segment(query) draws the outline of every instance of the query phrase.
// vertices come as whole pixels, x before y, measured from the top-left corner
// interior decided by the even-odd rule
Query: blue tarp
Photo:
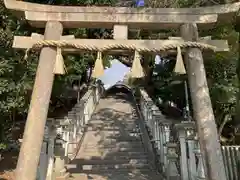
[[[136,6],[139,7],[143,7],[145,4],[144,0],[136,0]]]
[[[106,90],[113,86],[118,82],[123,80],[125,76],[130,70],[130,68],[120,62],[119,60],[115,59],[111,61],[111,67],[104,70],[104,75],[97,79],[101,80],[104,85],[104,87]]]

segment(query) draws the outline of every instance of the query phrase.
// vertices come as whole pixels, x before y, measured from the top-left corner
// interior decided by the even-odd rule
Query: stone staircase
[[[70,179],[75,180],[87,180],[91,179],[102,180],[151,180],[160,179],[160,177],[153,168],[149,165],[147,155],[144,150],[144,146],[141,139],[141,134],[138,127],[138,119],[134,113],[134,108],[129,102],[129,97],[125,94],[118,94],[114,96],[109,96],[100,100],[99,104],[96,109],[94,114],[85,128],[85,134],[79,151],[76,158],[67,165],[68,171],[71,175]]]
[[[63,119],[48,119],[45,131],[38,171],[38,180],[64,180],[68,179],[77,180],[101,179],[118,180],[152,180],[156,179],[160,180],[165,179],[171,180],[190,179],[205,179],[203,160],[198,140],[194,122],[186,121],[179,122],[163,115],[144,89],[139,89],[138,102],[136,102],[126,86],[121,89],[121,85],[107,93],[108,97],[102,98],[103,92],[101,88],[96,85],[90,88],[82,98]],[[231,168],[230,160],[225,166]],[[131,102],[139,103],[137,106]],[[115,94],[113,97],[108,94]],[[233,171],[238,172],[236,168]],[[118,92],[126,92],[122,94]],[[230,150],[227,150],[224,154]]]

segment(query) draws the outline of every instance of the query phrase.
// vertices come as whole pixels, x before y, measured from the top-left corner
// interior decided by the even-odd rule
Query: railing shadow
[[[151,175],[145,172],[157,173],[150,166],[148,162],[146,152],[143,144],[142,143],[138,122],[139,119],[134,112],[134,107],[132,103],[131,93],[125,90],[120,93],[116,93],[115,90],[110,90],[102,101],[111,99],[105,107],[101,108],[94,113],[88,125],[93,133],[92,135],[98,139],[96,144],[93,144],[101,149],[98,156],[91,156],[89,159],[77,158],[72,161],[72,164],[76,164],[76,168],[69,169],[69,173],[83,173],[87,174],[89,179],[94,178],[94,175],[105,177],[112,179],[117,179],[121,178],[128,179],[152,179]],[[81,165],[91,165],[90,170],[83,170]],[[95,151],[94,146],[84,149],[88,152],[92,150]],[[121,173],[117,173],[117,166],[119,166]],[[109,169],[105,169],[106,164]],[[96,121],[100,121],[97,125]],[[97,164],[93,164],[97,161]]]

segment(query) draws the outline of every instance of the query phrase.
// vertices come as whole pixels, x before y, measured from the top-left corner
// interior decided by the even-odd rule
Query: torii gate
[[[86,50],[107,51],[112,54],[112,49],[128,49],[143,52],[150,52],[155,53],[175,48],[180,46],[186,48],[185,55],[185,60],[194,112],[194,119],[196,120],[201,149],[205,160],[207,170],[206,175],[207,179],[212,180],[226,180],[226,178],[218,135],[208,89],[203,61],[201,48],[211,48],[217,51],[228,51],[228,43],[224,40],[211,40],[211,38],[198,38],[198,29],[206,28],[209,29],[214,27],[214,25],[229,22],[234,16],[239,9],[240,3],[231,4],[199,8],[184,8],[180,9],[166,8],[147,8],[139,9],[123,7],[91,7],[55,6],[24,2],[13,0],[4,0],[5,6],[18,16],[24,17],[33,27],[45,28],[45,36],[34,34],[30,37],[18,36],[14,36],[13,48],[24,49],[35,48],[41,50],[33,92],[19,157],[17,167],[16,176],[16,180],[35,180],[43,138],[44,128],[46,121],[54,77],[54,73],[55,61],[57,53],[57,48],[60,42],[64,53],[80,52],[79,50]],[[139,29],[179,29],[181,37],[169,38],[169,40],[127,40],[127,35],[128,29]],[[76,39],[72,36],[62,36],[63,28],[114,28],[114,40]],[[51,39],[52,44],[48,44]]]

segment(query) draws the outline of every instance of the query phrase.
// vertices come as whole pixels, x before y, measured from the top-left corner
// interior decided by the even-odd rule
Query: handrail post
[[[172,143],[170,142],[166,144],[167,150],[167,169],[166,174],[167,180],[171,180],[173,176],[174,180],[175,179],[177,178],[178,180],[180,175],[178,172],[177,166],[178,158],[177,149],[178,145],[176,143]]]
[[[195,180],[196,178],[197,169],[196,164],[196,157],[194,151],[195,146],[196,142],[195,137],[196,139],[196,132],[195,123],[193,122],[191,122],[190,126],[187,130],[187,139],[186,139],[187,141],[189,157],[188,163],[189,167],[189,175],[191,180]]]
[[[54,175],[56,177],[61,177],[65,175],[66,171],[65,166],[66,158],[65,154],[65,150],[62,146],[62,142],[60,142],[61,140],[60,141],[56,139],[54,151],[55,157]]]
[[[187,151],[186,142],[186,138],[185,123],[183,122],[175,125],[178,132],[178,134],[180,145],[180,161],[181,175],[181,179],[184,180],[189,180],[188,169]]]
[[[160,138],[160,163],[162,167],[162,172],[164,173],[165,172],[164,159],[165,154],[164,153],[164,130],[163,126],[161,122],[159,122],[159,126]]]
[[[162,151],[163,155],[163,159],[164,169],[164,173],[168,172],[167,171],[168,162],[167,157],[167,145],[166,147],[167,143],[171,142],[170,141],[170,128],[171,122],[170,122],[166,120],[165,120],[161,122],[161,124],[163,135],[163,145],[162,143],[163,147],[162,145],[163,153]]]
[[[76,134],[75,124],[76,122],[76,114],[74,108],[69,112],[68,111],[68,116],[67,118],[69,119],[70,123],[68,126],[69,137],[68,141],[73,142],[75,142],[76,138],[75,140]],[[75,145],[76,144],[69,144],[69,152],[73,153],[72,152],[74,151]]]
[[[202,155],[200,147],[198,140],[199,139],[196,139],[194,152],[198,160],[196,171],[195,179],[197,178],[203,180],[205,180],[206,177],[205,176],[204,161],[203,155]]]
[[[53,124],[54,122],[53,120],[52,123],[48,128],[48,132],[49,136],[48,141],[48,162],[47,171],[46,180],[53,180],[53,176],[54,160],[54,149],[56,134],[56,130]]]

